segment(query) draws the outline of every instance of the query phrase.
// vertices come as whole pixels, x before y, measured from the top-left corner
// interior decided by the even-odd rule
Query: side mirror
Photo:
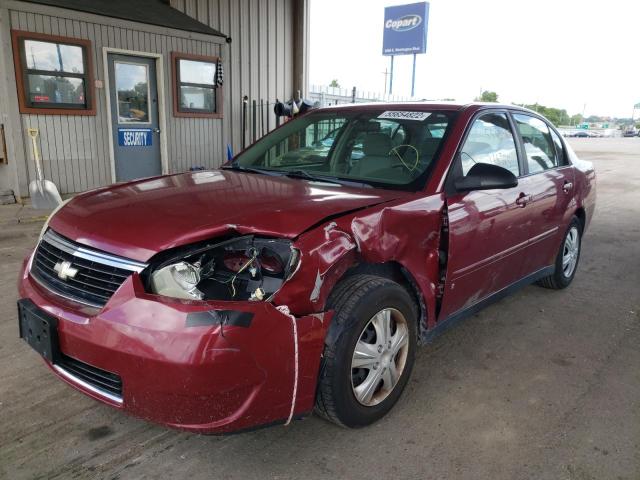
[[[483,163],[476,163],[469,171],[465,177],[457,179],[454,183],[456,190],[461,191],[485,190],[492,189],[504,189],[516,187],[518,183],[517,177],[510,171],[502,167],[495,165]]]

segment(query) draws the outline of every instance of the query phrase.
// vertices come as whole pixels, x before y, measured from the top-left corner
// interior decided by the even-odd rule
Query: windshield
[[[369,184],[376,187],[415,190],[422,188],[444,140],[452,116],[452,112],[387,110],[356,112],[315,112],[291,121],[260,140],[235,158],[232,165],[237,168],[255,169],[262,173],[289,175],[309,179],[315,178],[331,181],[331,179]]]

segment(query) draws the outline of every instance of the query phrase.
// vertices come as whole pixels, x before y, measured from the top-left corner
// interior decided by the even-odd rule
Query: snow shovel
[[[36,140],[39,133],[38,128],[28,128],[28,134],[32,141],[33,152],[36,168],[36,180],[31,181],[29,188],[32,206],[36,209],[53,209],[63,202],[57,188],[53,182],[43,178],[42,168],[40,154]]]

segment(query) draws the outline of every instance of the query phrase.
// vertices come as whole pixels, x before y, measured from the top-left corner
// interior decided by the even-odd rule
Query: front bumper
[[[28,273],[28,261],[25,261],[18,287],[21,298],[28,298],[38,307],[56,319],[60,350],[67,356],[122,377],[122,398],[108,396],[68,375],[57,366],[45,360],[58,377],[89,396],[141,418],[169,426],[202,433],[225,433],[285,421],[291,410],[295,372],[294,339],[291,319],[266,302],[201,302],[175,301],[146,293],[137,274],[130,276],[102,309],[87,307],[53,294],[36,282]],[[298,384],[293,416],[301,416],[313,409],[320,358],[330,317],[327,313],[296,317],[298,348]],[[210,311],[244,312],[241,321],[220,323],[220,315],[206,315]]]

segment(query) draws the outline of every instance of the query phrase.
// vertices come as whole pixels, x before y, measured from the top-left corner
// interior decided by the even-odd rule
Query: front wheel
[[[345,427],[359,427],[369,425],[384,416],[398,400],[409,378],[413,366],[417,341],[416,328],[417,316],[415,304],[406,289],[391,280],[370,275],[353,275],[342,282],[336,287],[329,300],[329,307],[335,311],[323,356],[317,396],[316,411],[326,419]]]
[[[574,216],[566,232],[555,262],[555,270],[553,274],[540,280],[538,284],[546,288],[555,289],[562,289],[567,287],[572,281],[577,270],[581,249],[582,225],[578,218]]]

